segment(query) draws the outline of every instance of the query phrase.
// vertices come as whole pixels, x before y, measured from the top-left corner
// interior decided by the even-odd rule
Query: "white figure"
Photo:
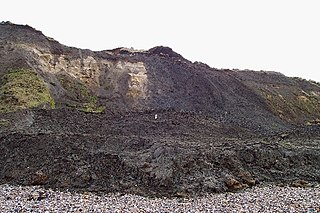
[[[154,117],[155,119],[156,121],[158,117],[156,113]]]

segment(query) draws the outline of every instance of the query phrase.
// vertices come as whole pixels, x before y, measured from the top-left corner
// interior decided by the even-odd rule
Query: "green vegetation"
[[[10,71],[1,78],[0,91],[0,112],[6,112],[15,111],[21,109],[37,107],[47,105],[51,107],[51,108],[55,108],[55,102],[51,95],[49,90],[46,86],[43,80],[39,77],[37,73],[31,70],[25,69],[17,69]]]
[[[100,107],[94,105],[88,104],[84,104],[82,108],[79,108],[81,111],[95,113],[103,113],[105,111],[105,107],[102,106],[98,106]]]
[[[320,100],[319,96],[315,95],[311,92],[307,93],[300,90],[295,90],[289,87],[285,87],[287,88],[282,88],[277,90],[273,89],[265,90],[267,89],[260,89],[259,91],[265,99],[274,113],[287,120],[291,120],[304,119],[303,116],[320,116]]]
[[[59,77],[59,80],[62,86],[67,92],[67,94],[71,97],[76,101],[83,102],[83,101],[87,102],[87,101],[90,97],[90,92],[83,83],[72,78],[66,75],[63,75]]]
[[[83,104],[83,106],[79,109],[86,112],[99,113],[103,113],[105,110],[106,109],[102,106],[98,106],[97,103],[97,97],[95,96],[88,96],[87,98],[88,102]]]
[[[98,101],[97,96],[93,95],[91,91],[80,81],[78,81],[67,76],[60,76],[59,80],[61,84],[63,87],[74,100],[76,102],[72,103],[67,103],[67,106],[73,108],[78,109],[85,112],[100,113],[104,112],[105,108],[102,106],[98,106]]]

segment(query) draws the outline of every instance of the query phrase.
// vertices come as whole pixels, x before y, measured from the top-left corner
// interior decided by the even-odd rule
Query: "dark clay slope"
[[[147,51],[122,48],[96,52],[64,46],[28,26],[0,23],[0,144],[1,183],[34,184],[79,190],[110,191],[166,195],[181,195],[206,192],[217,192],[240,189],[263,182],[303,183],[320,181],[319,155],[320,87],[318,83],[285,76],[279,73],[246,71],[218,70],[201,63],[192,63],[168,47],[155,47]]]
[[[173,109],[177,111],[202,112],[212,116],[222,121],[264,133],[282,131],[288,127],[288,123],[304,123],[311,122],[319,118],[319,98],[320,86],[311,82],[303,82],[274,73],[243,72],[235,72],[228,70],[219,70],[211,68],[201,63],[192,63],[170,49],[166,47],[156,47],[146,51],[139,51],[123,48],[119,48],[114,50],[97,52],[67,47],[45,36],[40,32],[30,27],[3,23],[0,27],[1,48],[0,73],[0,77],[13,69],[22,68],[31,70],[37,73],[48,87],[57,108],[65,107],[81,109],[85,111],[98,112],[111,112],[140,111],[152,109]]]
[[[131,113],[124,116],[119,115],[113,116],[105,114],[93,114],[69,110],[21,111],[0,116],[2,121],[6,120],[8,124],[2,125],[0,140],[1,144],[0,153],[1,170],[0,183],[43,185],[47,187],[78,190],[82,191],[121,192],[137,193],[147,195],[168,195],[183,196],[208,192],[216,192],[231,191],[266,182],[272,182],[288,184],[309,183],[320,181],[319,126],[315,125],[302,129],[296,129],[294,132],[267,138],[258,138],[246,130],[224,125],[209,117],[203,115],[170,111],[153,111],[141,113]],[[156,113],[158,118],[154,119]]]
[[[271,72],[264,72],[243,71],[239,72],[235,72],[236,76],[250,88],[263,97],[273,113],[281,118],[290,122],[301,123],[315,122],[320,116],[320,84],[313,81],[309,81],[299,78],[289,78],[279,73]]]

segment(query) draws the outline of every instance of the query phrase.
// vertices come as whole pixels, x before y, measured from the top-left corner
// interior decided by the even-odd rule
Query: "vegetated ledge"
[[[49,90],[42,79],[37,73],[29,69],[15,69],[17,70],[12,70],[3,75],[1,79],[0,92],[0,113],[14,111],[21,109],[40,107],[41,108],[55,108],[55,102],[51,95]]]

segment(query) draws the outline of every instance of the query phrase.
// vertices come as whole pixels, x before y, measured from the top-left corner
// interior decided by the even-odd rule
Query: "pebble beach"
[[[45,189],[39,186],[14,186],[5,184],[0,186],[0,212],[320,212],[320,187],[306,188],[282,187],[275,186],[255,187],[236,193],[232,193],[212,194],[200,197],[192,198],[151,198],[134,195],[107,194],[103,195],[98,195],[88,192],[82,193],[78,193]]]

